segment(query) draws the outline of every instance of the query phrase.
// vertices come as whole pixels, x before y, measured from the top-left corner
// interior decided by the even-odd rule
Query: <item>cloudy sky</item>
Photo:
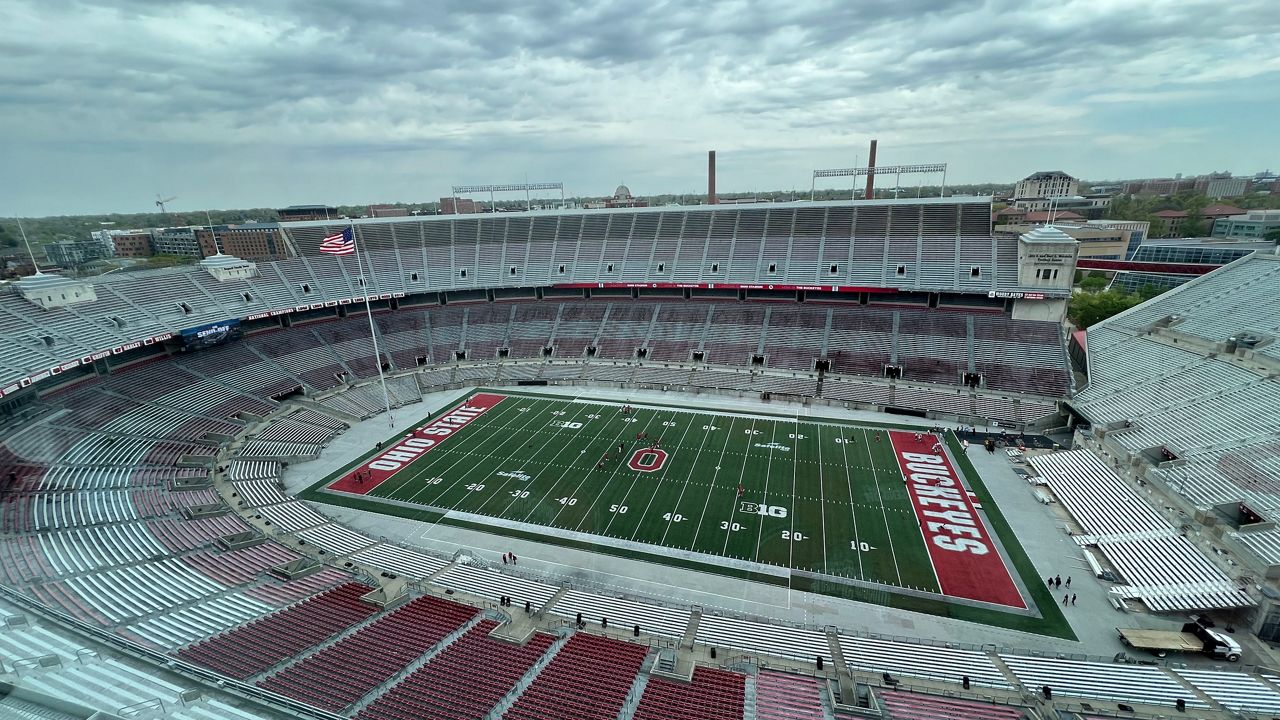
[[[602,195],[624,181],[638,194],[703,191],[706,149],[718,149],[722,191],[808,188],[812,168],[863,164],[868,138],[880,139],[880,163],[948,162],[950,182],[1012,181],[1036,169],[1059,169],[1093,179],[1229,170],[1249,174],[1280,162],[1280,2],[1276,0],[891,0],[664,2],[433,0],[216,0],[212,2],[0,0],[0,133],[0,216],[149,211],[157,193],[176,196],[176,210],[316,203],[423,202],[448,194],[450,184],[562,180],[570,195]]]

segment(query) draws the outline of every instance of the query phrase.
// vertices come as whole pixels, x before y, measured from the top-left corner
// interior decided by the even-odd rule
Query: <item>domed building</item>
[[[648,201],[634,197],[628,187],[624,184],[620,184],[616,189],[612,197],[608,198],[604,201],[604,207],[610,208],[648,207]]]

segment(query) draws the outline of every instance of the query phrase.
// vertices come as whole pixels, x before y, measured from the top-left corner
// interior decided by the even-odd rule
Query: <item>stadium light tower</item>
[[[813,170],[813,182],[809,184],[809,202],[813,201],[818,185],[818,178],[871,177],[893,176],[895,180],[895,189],[892,196],[897,196],[897,189],[900,185],[902,176],[910,174],[942,173],[942,189],[938,196],[947,195],[947,163],[928,163],[916,165],[877,165],[877,167],[853,168],[835,168],[824,170]],[[858,200],[858,188],[855,181],[854,194],[849,200]]]
[[[559,190],[562,206],[564,202],[564,190],[562,182],[547,182],[543,183],[524,183],[485,185],[452,185],[452,194],[455,200],[454,205],[456,211],[457,205],[456,201],[459,195],[488,192],[491,200],[491,212],[496,212],[496,206],[495,193],[504,192],[515,192],[524,191],[526,195],[526,209],[531,211],[531,200],[530,191],[539,190]]]

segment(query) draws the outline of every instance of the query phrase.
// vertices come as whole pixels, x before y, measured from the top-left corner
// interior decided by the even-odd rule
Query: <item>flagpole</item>
[[[355,257],[359,271],[359,276],[361,280],[361,288],[364,295],[374,353],[375,364],[377,368],[380,382],[384,397],[384,402],[388,416],[388,425],[394,427],[394,416],[391,409],[388,392],[382,367],[380,353],[378,349],[377,338],[369,296],[369,290],[368,283],[365,279],[363,265],[360,258],[359,244],[356,238],[356,232],[353,219],[348,217],[349,229],[352,234],[352,241],[355,252]],[[372,264],[370,268],[372,276]]]

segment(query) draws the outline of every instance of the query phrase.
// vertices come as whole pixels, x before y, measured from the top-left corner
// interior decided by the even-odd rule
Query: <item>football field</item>
[[[531,531],[551,542],[588,539],[594,545],[622,550],[644,545],[650,556],[679,555],[704,559],[708,566],[772,567],[810,574],[829,582],[881,587],[1018,610],[1026,607],[998,541],[988,529],[980,501],[957,470],[942,439],[932,434],[791,416],[702,411],[697,408],[605,402],[585,398],[479,391],[328,478],[318,499],[328,501],[337,496],[361,496],[362,508],[381,501],[397,508],[416,507],[498,532]]]

